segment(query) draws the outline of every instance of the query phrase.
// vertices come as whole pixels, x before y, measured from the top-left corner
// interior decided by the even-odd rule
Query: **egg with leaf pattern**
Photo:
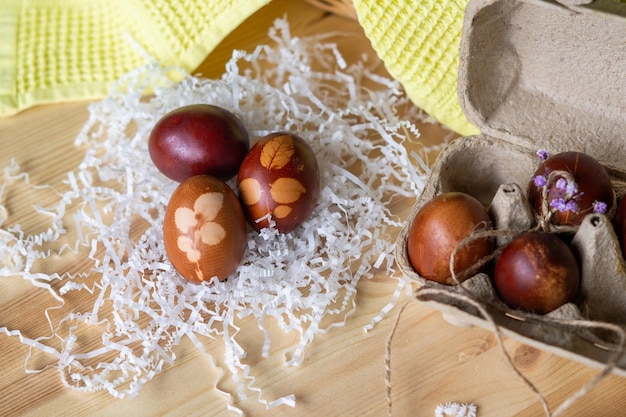
[[[289,132],[274,132],[260,139],[250,150],[242,162],[238,173],[237,182],[241,201],[249,223],[257,231],[270,226],[270,219],[274,222],[276,229],[282,233],[287,233],[297,228],[311,213],[315,207],[320,193],[320,181],[318,164],[314,152],[305,140],[299,136]]]
[[[243,258],[247,245],[247,225],[241,205],[236,195],[230,187],[220,179],[206,175],[197,175],[184,180],[173,193],[166,209],[163,224],[163,237],[166,253],[171,263],[182,276],[191,282],[198,283],[217,277],[221,281],[236,271]]]

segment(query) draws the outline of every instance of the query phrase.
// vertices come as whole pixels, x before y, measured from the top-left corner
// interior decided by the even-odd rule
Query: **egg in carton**
[[[534,314],[512,309],[500,301],[488,273],[478,273],[458,286],[443,285],[420,276],[408,260],[407,245],[410,225],[422,206],[436,196],[446,192],[459,191],[472,195],[488,207],[495,227],[500,230],[528,230],[534,225],[534,214],[525,193],[539,163],[535,152],[542,147],[552,154],[565,151],[580,151],[590,155],[603,164],[609,174],[618,199],[626,194],[626,3],[613,0],[470,0],[466,10],[461,43],[459,74],[459,97],[466,116],[480,129],[480,134],[456,140],[444,149],[435,163],[426,185],[397,239],[396,258],[402,272],[420,285],[415,296],[421,302],[441,311],[446,319],[458,325],[476,325],[491,330],[496,323],[502,333],[535,347],[593,366],[602,367],[613,359],[617,337],[614,333],[577,325],[586,320],[626,326],[626,270],[619,243],[609,217],[599,214],[588,214],[569,244],[579,259],[581,282],[577,299],[545,315]],[[626,355],[617,359],[614,372],[626,377]],[[480,308],[463,296],[466,290],[480,303]],[[480,312],[487,311],[493,323]],[[499,245],[507,243],[499,238]]]

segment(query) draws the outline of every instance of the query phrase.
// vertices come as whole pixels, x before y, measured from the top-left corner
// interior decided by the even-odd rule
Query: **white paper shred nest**
[[[377,268],[394,275],[393,243],[403,219],[395,217],[390,208],[397,199],[416,198],[427,175],[427,166],[416,153],[408,154],[404,142],[420,135],[410,120],[421,116],[417,111],[406,113],[407,101],[397,82],[372,74],[365,61],[347,66],[329,34],[299,39],[290,35],[287,21],[279,19],[269,33],[275,45],[262,45],[250,53],[235,51],[221,79],[211,80],[152,64],[128,74],[110,96],[89,106],[89,120],[75,142],[86,151],[80,167],[67,173],[66,187],[58,192],[57,204],[35,209],[50,216],[50,227],[44,233],[26,234],[1,205],[0,254],[2,280],[29,280],[34,286],[47,290],[65,316],[56,321],[42,308],[53,336],[25,337],[21,329],[0,327],[0,332],[18,338],[24,344],[53,357],[65,386],[84,391],[105,390],[117,398],[136,397],[143,385],[176,360],[176,346],[186,337],[204,352],[202,337],[221,340],[225,348],[223,362],[236,385],[240,400],[252,393],[269,408],[280,404],[294,405],[296,399],[291,394],[265,401],[249,366],[244,363],[247,347],[238,344],[239,320],[252,316],[265,336],[262,355],[268,357],[271,347],[271,333],[263,327],[268,318],[273,318],[284,332],[298,332],[299,340],[285,356],[286,365],[302,364],[306,346],[319,334],[344,323],[356,307],[354,296],[359,279],[372,277]],[[166,112],[190,103],[210,103],[227,108],[240,117],[255,140],[275,130],[295,131],[309,142],[317,157],[321,174],[321,197],[311,217],[297,230],[285,236],[268,229],[258,234],[250,229],[248,250],[238,271],[226,281],[190,285],[175,272],[164,254],[161,223],[168,199],[177,184],[160,174],[152,164],[147,149],[147,138],[153,125]],[[87,266],[81,271],[40,272],[37,267],[47,256],[74,256]],[[22,184],[39,190],[47,185],[30,184],[28,174],[15,164],[5,168],[0,203],[5,204],[6,188]],[[367,331],[388,312],[409,283],[399,277],[397,289],[386,307],[372,321]],[[85,329],[101,338],[86,344],[75,343]],[[141,98],[145,87],[159,85],[150,99]],[[180,72],[182,82],[173,84],[165,74]],[[79,293],[81,309],[66,299]],[[79,238],[76,242],[66,239],[70,230]]]

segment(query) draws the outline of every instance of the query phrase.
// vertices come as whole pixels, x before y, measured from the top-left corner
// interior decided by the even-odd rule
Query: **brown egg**
[[[459,243],[475,231],[491,228],[491,221],[488,213],[484,206],[475,198],[467,194],[459,192],[448,192],[435,197],[424,205],[418,212],[409,229],[407,248],[410,263],[422,277],[444,284],[451,285],[455,284],[450,272],[450,259],[453,252]],[[479,260],[492,252],[494,245],[493,238],[483,238],[470,243],[459,249],[455,255],[454,271],[459,282],[470,277],[464,276],[462,272],[475,265]]]
[[[244,214],[237,196],[226,183],[214,177],[203,175],[191,177],[181,183],[172,195],[165,212],[163,227],[163,237],[167,256],[177,271],[189,281],[196,283],[209,280],[215,276],[220,280],[224,280],[235,271],[241,262],[247,245],[247,227]]]
[[[250,224],[258,231],[269,226],[268,214],[275,221],[277,229],[284,234],[295,229],[310,215],[316,204],[320,190],[319,168],[314,153],[304,140],[295,134],[283,132],[277,132],[266,136],[258,141],[251,149],[244,159],[239,170],[237,181],[243,206]]]
[[[496,264],[494,272],[494,284],[501,299],[511,307],[541,314],[547,313],[561,306],[566,303],[574,300],[580,284],[580,272],[576,258],[566,243],[554,234],[537,231],[531,231],[523,234],[512,241],[504,248]]]
[[[615,195],[610,177],[602,164],[588,154],[572,151],[555,154],[544,161],[536,171],[529,185],[528,192],[529,200],[538,213],[542,213],[543,197],[542,188],[537,186],[534,181],[538,175],[546,179],[551,172],[556,174],[558,170],[570,174],[574,182],[572,183],[557,175],[547,186],[548,190],[547,197],[548,203],[554,212],[550,220],[554,224],[575,226],[580,225],[586,215],[594,212],[594,203],[599,202],[605,203],[609,213],[613,210],[615,203]]]

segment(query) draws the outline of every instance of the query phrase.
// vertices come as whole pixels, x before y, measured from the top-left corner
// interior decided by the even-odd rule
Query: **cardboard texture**
[[[626,4],[613,0],[563,0],[559,2],[546,0],[471,0],[466,10],[460,53],[459,96],[465,115],[481,130],[481,134],[456,140],[443,151],[436,162],[426,185],[398,238],[395,256],[402,271],[421,286],[416,293],[417,300],[443,312],[445,318],[456,325],[476,325],[493,330],[493,324],[483,318],[478,308],[462,296],[462,289],[426,280],[413,269],[407,256],[407,235],[415,215],[427,201],[444,192],[461,191],[473,195],[489,207],[496,228],[503,230],[528,230],[534,223],[533,214],[524,194],[539,163],[535,152],[542,147],[551,154],[571,150],[586,152],[603,164],[611,176],[618,198],[626,193]],[[570,243],[580,260],[582,282],[578,300],[543,316],[511,310],[499,300],[487,274],[478,274],[462,284],[492,317],[502,333],[528,344],[592,366],[604,366],[611,357],[616,334],[567,323],[567,319],[603,321],[626,326],[626,267],[610,220],[603,215],[589,214]],[[622,357],[613,372],[626,377],[626,357]],[[504,245],[508,238],[500,237],[497,244]]]

